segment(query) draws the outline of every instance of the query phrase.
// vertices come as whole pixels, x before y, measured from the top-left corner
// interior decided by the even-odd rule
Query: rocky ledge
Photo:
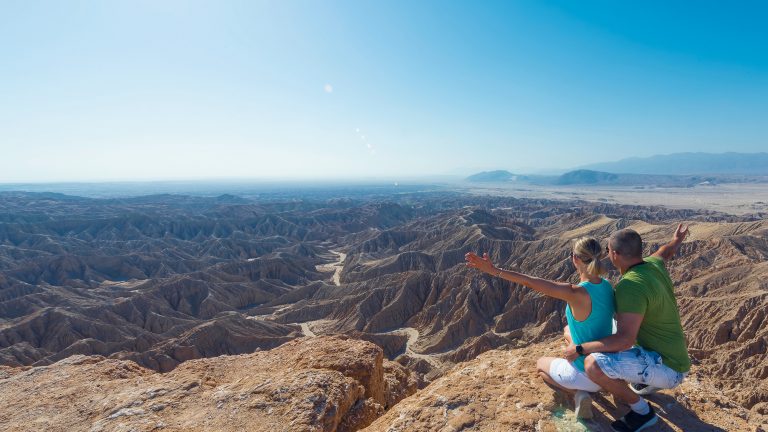
[[[21,431],[243,431],[342,431],[363,430],[373,432],[440,431],[608,431],[611,418],[623,414],[608,396],[596,396],[594,420],[580,424],[573,417],[571,403],[547,387],[537,376],[534,367],[537,357],[559,355],[563,343],[555,339],[517,349],[487,351],[469,362],[461,363],[420,391],[414,375],[399,364],[383,360],[382,349],[371,343],[344,337],[322,337],[297,339],[270,351],[186,361],[169,373],[158,373],[129,361],[77,355],[48,366],[0,369],[0,423],[4,430]],[[768,416],[736,404],[721,386],[716,386],[705,371],[696,366],[681,388],[661,392],[649,398],[662,419],[656,431],[768,431]]]
[[[610,396],[599,394],[595,397],[593,421],[577,422],[573,414],[573,403],[551,389],[538,378],[535,368],[536,359],[542,356],[560,356],[563,345],[562,340],[551,340],[519,349],[487,351],[470,361],[458,364],[449,372],[412,396],[406,398],[364,430],[370,432],[436,431],[445,432],[472,431],[552,431],[611,431],[610,424],[613,419],[624,414],[628,408],[615,405]],[[654,431],[768,431],[768,417],[745,409],[733,401],[722,389],[715,386],[707,376],[694,367],[688,379],[677,389],[660,392],[648,398],[662,419]]]
[[[0,424],[3,430],[26,431],[244,431],[353,431],[366,426],[400,400],[416,391],[417,383],[409,371],[398,364],[383,360],[382,350],[372,343],[340,337],[320,337],[293,340],[271,351],[187,361],[169,373],[158,373],[129,361],[77,355],[48,366],[28,368],[5,368],[0,370]]]

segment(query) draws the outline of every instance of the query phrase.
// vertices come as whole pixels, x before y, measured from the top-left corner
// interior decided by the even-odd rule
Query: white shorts
[[[552,379],[559,385],[565,388],[575,390],[583,390],[589,392],[597,392],[602,388],[589,379],[586,373],[579,370],[566,360],[562,358],[558,358],[551,361],[549,374]]]

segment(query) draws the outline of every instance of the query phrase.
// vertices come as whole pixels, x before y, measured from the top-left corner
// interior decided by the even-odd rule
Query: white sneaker
[[[578,419],[592,419],[593,415],[592,409],[592,405],[593,401],[591,396],[588,392],[580,390],[576,392],[574,399],[575,405],[575,414]]]
[[[659,388],[637,383],[639,384],[630,384],[629,386],[632,391],[637,394],[642,396],[651,394],[655,393],[660,390]]]

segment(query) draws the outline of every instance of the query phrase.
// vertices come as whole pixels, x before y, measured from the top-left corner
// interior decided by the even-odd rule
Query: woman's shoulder
[[[586,285],[582,285],[584,288],[595,301],[599,301],[602,303],[608,302],[612,302],[615,295],[614,290],[610,282],[603,278],[600,283],[596,284],[594,283],[586,282]],[[597,300],[602,299],[604,300]]]
[[[600,285],[605,286],[609,288],[613,289],[613,287],[611,283],[607,279],[603,278],[602,279]]]
[[[578,285],[586,288],[597,287],[613,289],[613,287],[611,283],[607,280],[603,278],[600,279],[602,280],[598,283],[594,283],[587,281],[580,282]]]

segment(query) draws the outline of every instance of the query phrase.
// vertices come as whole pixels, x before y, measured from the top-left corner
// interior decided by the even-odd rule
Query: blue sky
[[[765,151],[768,134],[768,6],[762,2],[720,2],[512,1],[508,2],[384,1],[282,1],[137,1],[63,2],[8,1],[0,3],[0,182],[236,178],[273,179],[408,178],[499,169],[527,172],[567,168],[594,162],[685,151]]]

